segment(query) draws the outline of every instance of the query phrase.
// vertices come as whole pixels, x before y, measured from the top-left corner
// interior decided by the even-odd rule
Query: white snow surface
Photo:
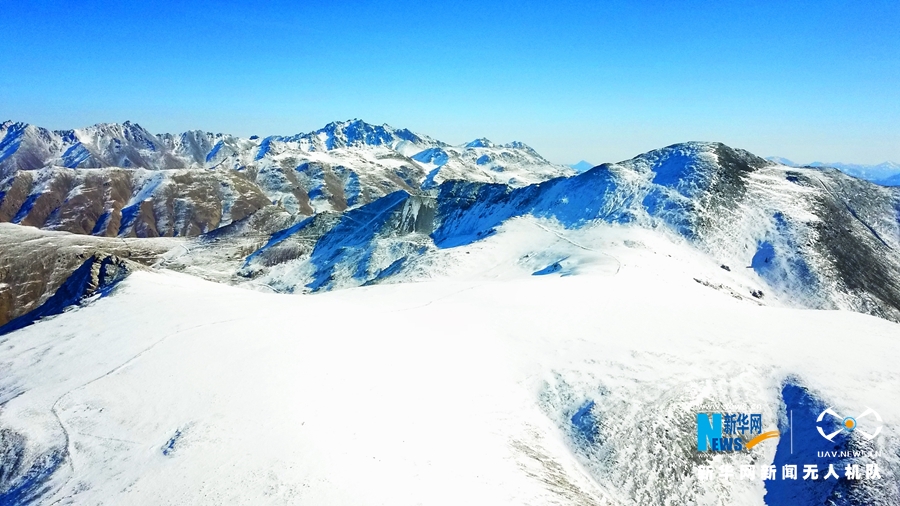
[[[218,284],[171,272],[135,272],[109,296],[3,337],[0,343],[0,425],[27,437],[30,460],[52,447],[66,447],[70,455],[55,476],[46,504],[658,504],[763,505],[763,482],[699,482],[681,448],[696,440],[694,414],[701,406],[760,407],[767,427],[785,415],[779,392],[784,379],[793,376],[841,413],[870,405],[887,421],[881,440],[895,456],[900,405],[900,375],[896,367],[900,327],[886,320],[847,311],[817,311],[765,306],[744,295],[754,279],[723,270],[699,252],[654,232],[627,227],[598,226],[593,242],[585,246],[534,220],[512,220],[494,238],[446,252],[446,271],[422,281],[348,289],[312,295],[269,294]],[[573,447],[568,419],[588,399],[595,400],[605,446],[602,460]],[[585,252],[576,271],[544,276],[527,275],[536,267],[574,250]],[[776,443],[767,441],[750,453],[759,465],[772,462]],[[545,258],[523,259],[518,251],[524,243],[546,243]],[[745,464],[746,453],[715,461]],[[656,440],[663,427],[672,434],[672,443]]]

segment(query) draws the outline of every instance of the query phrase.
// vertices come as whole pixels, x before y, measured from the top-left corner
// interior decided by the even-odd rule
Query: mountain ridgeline
[[[179,134],[153,135],[135,123],[105,124],[69,131],[52,131],[26,124],[7,122],[0,125],[0,220],[52,230],[113,237],[197,236],[246,217],[270,205],[291,215],[310,215],[323,211],[341,211],[374,201],[398,189],[413,192],[423,187],[459,177],[478,181],[522,185],[573,173],[572,169],[550,163],[525,144],[514,142],[500,147],[483,138],[457,148],[407,130],[372,125],[358,120],[332,123],[319,130],[305,134],[246,138],[196,131]]]
[[[731,289],[732,295],[757,303],[779,302],[802,307],[853,310],[900,322],[900,191],[850,177],[834,169],[789,167],[719,143],[690,142],[655,150],[619,163],[604,164],[582,172],[552,164],[523,143],[496,145],[483,138],[457,147],[405,130],[356,121],[331,124],[318,131],[294,136],[244,139],[200,132],[154,136],[131,122],[60,133],[6,122],[0,131],[0,221],[86,235],[129,238],[183,236],[187,242],[158,258],[157,265],[224,282],[262,286],[281,292],[308,292],[380,283],[426,279],[441,269],[445,251],[474,245],[500,233],[513,219],[533,220],[559,231],[638,227],[655,231],[699,251],[724,270],[753,280],[755,290]],[[19,304],[0,318],[0,324],[37,308],[65,279],[50,280],[43,296]]]

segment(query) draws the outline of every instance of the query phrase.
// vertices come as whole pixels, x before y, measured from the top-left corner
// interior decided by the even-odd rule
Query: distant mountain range
[[[900,164],[892,162],[885,162],[875,165],[852,164],[836,162],[813,162],[805,166],[812,167],[828,167],[835,168],[849,175],[885,186],[900,186]],[[797,167],[804,166],[782,157],[767,157],[767,160],[773,161],[788,166]]]
[[[457,147],[407,130],[353,120],[331,123],[313,132],[293,135],[243,138],[200,131],[154,135],[136,123],[100,124],[81,129],[54,131],[27,124],[8,122],[0,124],[0,221],[99,236],[196,236],[257,213],[281,217],[308,216],[325,211],[339,212],[368,203],[397,190],[415,192],[453,179],[521,186],[575,173],[574,169],[550,163],[524,143],[495,144],[483,137]]]

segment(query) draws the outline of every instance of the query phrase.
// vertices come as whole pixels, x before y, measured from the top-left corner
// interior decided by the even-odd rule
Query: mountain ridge
[[[327,210],[342,211],[377,199],[397,190],[413,191],[455,178],[523,185],[572,172],[568,168],[552,164],[522,142],[488,147],[453,146],[407,129],[373,125],[357,119],[333,122],[312,132],[291,135],[243,138],[194,130],[178,134],[152,134],[135,122],[101,123],[80,129],[52,131],[25,123],[6,121],[0,129],[0,220],[52,229],[111,236],[199,235],[271,205],[290,215],[310,215]],[[142,226],[136,231],[132,224],[136,215]],[[155,176],[140,171],[158,171]],[[74,215],[76,223],[64,217]]]
[[[456,253],[490,241],[517,221],[531,220],[564,236],[571,231],[621,227],[651,230],[702,251],[718,265],[747,268],[732,284],[708,282],[741,298],[769,304],[858,311],[900,322],[900,232],[900,192],[848,176],[835,169],[788,167],[721,143],[687,142],[660,148],[621,162],[601,164],[581,173],[533,172],[533,182],[500,181],[480,176],[493,157],[512,156],[510,149],[482,140],[467,148],[415,145],[425,139],[366,124],[352,122],[294,139],[257,138],[241,159],[259,158],[245,168],[208,170],[88,169],[49,168],[19,172],[0,191],[0,221],[114,237],[187,237],[190,246],[159,259],[161,266],[222,282],[284,292],[321,291],[450,275],[452,265],[468,263]],[[564,274],[579,271],[579,262],[590,262],[576,249],[534,267],[534,274]],[[313,147],[304,162],[293,158],[300,144]],[[20,303],[10,316],[35,307],[41,298]],[[529,266],[540,252],[531,252],[516,261]],[[57,278],[47,283],[46,295],[64,280]],[[338,152],[353,164],[336,163],[333,152]],[[435,178],[444,169],[453,177]],[[397,149],[417,152],[407,157]]]

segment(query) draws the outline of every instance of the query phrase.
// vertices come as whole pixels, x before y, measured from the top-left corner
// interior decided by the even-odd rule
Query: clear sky
[[[101,122],[135,121],[156,133],[199,129],[243,135],[287,134],[314,130],[333,120],[356,118],[408,128],[456,144],[484,135],[498,143],[521,139],[552,160],[560,163],[617,161],[655,148],[686,140],[716,140],[765,156],[780,155],[797,161],[900,162],[900,0],[718,1],[456,1],[443,3],[397,0],[378,2],[306,1],[234,2],[80,1],[0,0],[0,119],[23,121],[55,129],[73,128]]]

